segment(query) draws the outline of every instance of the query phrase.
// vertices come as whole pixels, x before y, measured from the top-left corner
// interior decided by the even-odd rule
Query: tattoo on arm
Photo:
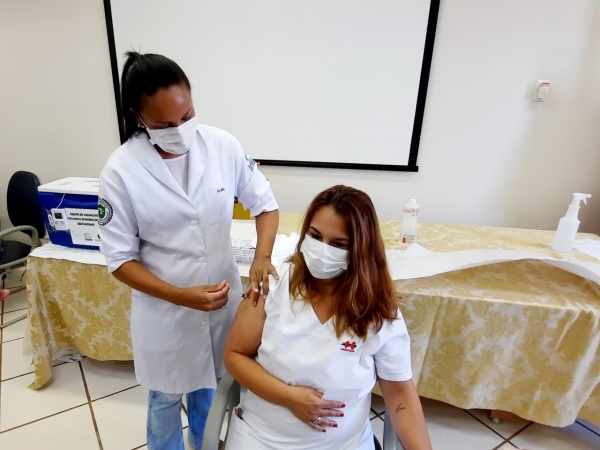
[[[404,403],[399,403],[396,408],[395,411],[397,413],[402,410],[404,410],[407,408],[402,404]]]

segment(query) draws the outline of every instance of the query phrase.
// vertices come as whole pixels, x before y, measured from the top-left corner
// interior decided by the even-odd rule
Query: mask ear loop
[[[147,130],[149,130],[149,128],[145,123],[141,117],[141,115],[140,114],[136,112],[135,114],[140,121],[141,121],[143,125],[146,129]]]
[[[138,121],[138,130],[143,131],[149,138],[151,143],[154,145],[152,141],[152,138],[149,132],[150,130],[141,117],[142,116],[138,113],[133,111],[138,120],[142,122],[143,126],[140,125]]]
[[[133,108],[129,108],[129,112],[130,110],[133,114],[135,118],[139,120],[138,125],[139,128],[142,129],[146,128],[146,130],[149,130],[148,126],[144,120],[137,111],[134,111]],[[140,121],[141,122],[145,125],[144,126],[140,125]]]

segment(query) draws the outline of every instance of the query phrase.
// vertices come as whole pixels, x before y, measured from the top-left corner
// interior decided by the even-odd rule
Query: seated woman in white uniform
[[[271,279],[269,295],[254,308],[249,299],[240,304],[225,346],[224,359],[227,370],[246,389],[232,422],[226,450],[374,450],[374,440],[369,418],[371,391],[378,379],[395,430],[407,450],[431,448],[419,398],[412,380],[410,356],[410,338],[398,307],[398,299],[388,270],[384,247],[374,207],[367,194],[349,187],[336,186],[319,194],[308,208],[295,254],[278,270],[279,280]]]

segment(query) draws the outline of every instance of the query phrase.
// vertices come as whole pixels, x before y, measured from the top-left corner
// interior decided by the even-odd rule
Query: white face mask
[[[179,155],[188,152],[192,145],[196,136],[197,125],[198,126],[196,117],[194,116],[179,126],[160,129],[149,129],[146,124],[142,121],[150,137],[150,141],[153,145],[157,145],[166,152]]]
[[[318,279],[332,279],[342,274],[347,268],[348,251],[330,246],[307,235],[306,234],[300,250],[303,255],[306,265],[312,276]]]

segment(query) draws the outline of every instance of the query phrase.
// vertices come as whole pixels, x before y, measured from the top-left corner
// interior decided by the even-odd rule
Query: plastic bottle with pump
[[[401,244],[407,246],[416,242],[418,227],[418,218],[420,206],[416,203],[416,199],[410,199],[409,203],[405,204],[403,208],[403,220],[400,232],[400,240]]]
[[[578,230],[580,223],[578,219],[578,212],[580,208],[579,204],[582,200],[587,205],[587,199],[591,198],[591,194],[578,193],[574,193],[572,201],[565,216],[560,219],[558,227],[552,247],[553,250],[557,252],[564,253],[570,252],[573,246]]]

